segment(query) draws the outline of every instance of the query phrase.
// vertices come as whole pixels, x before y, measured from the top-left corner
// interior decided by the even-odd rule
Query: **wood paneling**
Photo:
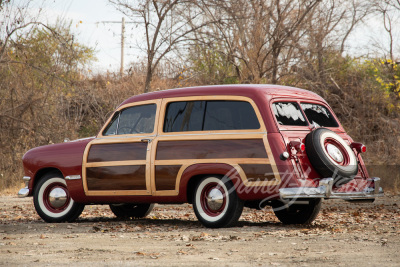
[[[156,166],[155,169],[155,179],[156,189],[157,191],[164,190],[175,190],[177,175],[181,167],[181,165],[165,165],[163,166]]]
[[[145,165],[134,165],[130,166],[120,166],[98,167],[92,167],[86,169],[86,177],[89,190],[146,190],[146,184],[145,173],[146,169]]]
[[[275,175],[271,166],[272,165],[266,164],[240,164],[239,166],[242,168],[247,178],[248,182],[265,181],[270,181],[275,179]]]
[[[100,144],[92,145],[89,151],[88,156],[87,163],[95,162],[115,161],[138,160],[146,160],[146,155],[147,143],[137,142],[135,143],[122,143],[104,144]]]
[[[198,140],[188,141],[190,140],[182,141],[162,141],[158,142],[156,157],[156,160],[189,159],[207,159],[230,158],[266,158],[268,157],[265,150],[264,144],[262,139],[241,139],[239,140]]]

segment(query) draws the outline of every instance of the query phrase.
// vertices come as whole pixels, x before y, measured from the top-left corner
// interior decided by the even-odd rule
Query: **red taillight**
[[[306,148],[304,143],[297,141],[291,141],[290,144],[291,147],[295,149],[296,149],[297,152],[304,152]]]
[[[361,153],[365,153],[367,149],[366,150],[366,146],[361,143],[353,142],[350,146],[351,148],[356,150],[357,152]]]
[[[301,143],[300,145],[300,149],[303,153],[304,152],[306,148],[304,143]]]

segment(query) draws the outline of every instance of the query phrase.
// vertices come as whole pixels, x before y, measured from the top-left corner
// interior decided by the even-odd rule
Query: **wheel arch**
[[[239,174],[235,168],[231,165],[224,163],[203,163],[199,164],[195,164],[187,167],[183,173],[181,178],[180,185],[180,191],[185,199],[184,202],[192,203],[193,197],[193,193],[195,189],[197,182],[202,178],[206,176],[215,176],[222,177],[228,174],[228,178],[232,181],[235,187],[240,186],[243,182]]]
[[[45,168],[39,169],[35,174],[33,178],[33,180],[31,194],[33,194],[33,190],[44,175],[50,172],[59,172],[57,173],[61,174],[62,178],[64,178],[64,176],[62,172],[58,168],[52,167],[47,167]]]

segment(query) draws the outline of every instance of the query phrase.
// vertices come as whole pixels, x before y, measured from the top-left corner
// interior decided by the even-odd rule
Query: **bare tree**
[[[398,27],[400,12],[400,0],[385,0],[381,1],[375,0],[375,14],[377,14],[381,17],[382,21],[382,25],[385,32],[388,38],[388,47],[385,47],[385,43],[380,40],[375,40],[375,46],[380,48],[393,61],[395,58],[394,54],[396,49],[395,45],[399,37],[400,32],[398,31]]]
[[[333,83],[332,91],[339,90],[330,74],[332,70],[327,68],[326,64],[332,57],[339,58],[347,51],[347,40],[352,33],[363,20],[367,16],[372,13],[371,3],[360,0],[323,0],[317,7],[304,25],[305,36],[302,41],[297,44],[297,52],[299,59],[295,68],[299,77],[316,85],[312,87],[324,89],[325,90],[328,83]]]
[[[40,12],[34,15],[30,14],[29,11],[32,1],[18,1],[18,2],[11,0],[1,0],[0,3],[0,65],[8,62],[6,53],[6,49],[13,37],[23,30],[25,30],[25,35],[27,31],[32,31],[40,22],[37,20],[40,14]]]
[[[144,88],[144,92],[148,92],[151,87],[151,82],[154,74],[161,61],[166,58],[168,53],[179,50],[191,39],[190,35],[204,26],[209,24],[209,22],[202,20],[200,9],[197,8],[196,1],[184,0],[139,0],[135,1],[121,0],[110,0],[111,3],[115,5],[117,9],[130,18],[139,25],[144,27],[145,33],[145,47],[138,46],[145,51],[147,56],[146,79]]]
[[[279,71],[281,66],[287,64],[293,52],[293,44],[302,38],[302,26],[304,22],[321,0],[297,0],[293,1],[287,0],[275,0],[271,1],[259,0],[238,0],[240,1],[226,0],[221,1],[213,0],[204,0],[202,6],[206,13],[217,24],[206,33],[209,37],[224,43],[224,51],[236,66],[241,66],[238,75],[241,81],[261,82],[263,80],[267,79],[272,83],[277,83],[279,79],[280,75]]]

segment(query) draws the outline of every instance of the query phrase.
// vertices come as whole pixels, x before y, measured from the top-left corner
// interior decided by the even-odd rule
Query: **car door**
[[[122,106],[116,110],[114,114],[108,121],[97,137],[87,145],[83,158],[82,172],[85,195],[92,196],[139,195],[151,195],[151,163],[150,154],[153,139],[156,135],[157,131],[158,111],[161,100],[152,100],[132,103]]]

